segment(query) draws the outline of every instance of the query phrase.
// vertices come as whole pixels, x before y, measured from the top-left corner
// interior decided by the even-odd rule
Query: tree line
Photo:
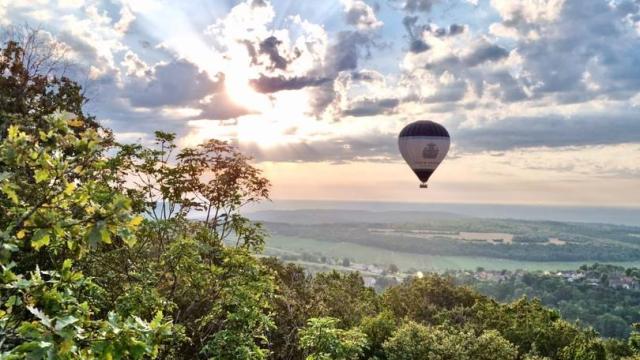
[[[568,279],[562,276],[541,272],[504,272],[498,280],[483,281],[464,273],[452,273],[458,283],[471,286],[481,293],[503,302],[513,301],[522,297],[537,298],[545,305],[558,310],[565,319],[572,321],[578,321],[585,326],[594,327],[601,336],[624,339],[629,338],[634,323],[640,322],[640,289],[638,285],[640,278],[640,270],[636,268],[625,268],[609,265],[595,264],[583,266],[572,274],[580,275]],[[616,279],[623,276],[634,281],[625,288],[611,283]]]

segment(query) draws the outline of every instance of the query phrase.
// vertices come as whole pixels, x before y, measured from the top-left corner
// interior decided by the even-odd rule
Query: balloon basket
[[[428,188],[428,185],[423,183],[424,184],[420,184],[419,187],[420,188],[424,188],[424,189]]]

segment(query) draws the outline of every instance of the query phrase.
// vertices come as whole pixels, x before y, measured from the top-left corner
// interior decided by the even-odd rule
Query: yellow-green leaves
[[[45,169],[37,169],[35,172],[35,179],[36,183],[39,183],[49,179],[49,171]]]
[[[11,125],[8,129],[8,139],[11,141],[15,141],[20,133],[19,127],[16,125]]]
[[[140,225],[144,219],[144,217],[139,215],[132,217],[128,224],[129,226],[134,228]]]
[[[31,240],[31,244],[34,249],[38,250],[44,246],[49,245],[50,241],[50,237],[49,232],[43,229],[38,229],[34,234]]]
[[[68,183],[65,187],[64,194],[67,195],[71,195],[76,188],[76,184],[74,183]]]
[[[19,199],[13,185],[9,183],[6,183],[2,185],[1,190],[14,204],[18,204],[19,203]]]
[[[77,127],[81,127],[85,124],[84,123],[82,120],[78,119],[70,119],[72,120],[68,120],[67,123],[70,127],[79,128]]]

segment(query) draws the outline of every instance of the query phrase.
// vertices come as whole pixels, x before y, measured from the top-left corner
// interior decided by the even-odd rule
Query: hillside
[[[591,223],[543,221],[529,221],[505,219],[483,219],[436,212],[406,212],[386,211],[382,212],[343,210],[298,210],[258,212],[249,214],[250,219],[262,221],[273,239],[267,242],[268,249],[276,254],[278,250],[300,254],[306,253],[332,257],[354,257],[360,262],[366,259],[358,259],[359,251],[336,252],[335,247],[362,247],[383,253],[389,253],[390,258],[402,254],[416,256],[478,258],[541,263],[566,262],[603,262],[632,263],[640,260],[640,227]],[[430,271],[428,260],[422,267],[413,260],[409,266]],[[409,267],[402,263],[396,263],[401,267]]]

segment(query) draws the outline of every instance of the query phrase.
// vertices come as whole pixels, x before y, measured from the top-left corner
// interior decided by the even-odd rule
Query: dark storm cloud
[[[257,91],[261,93],[272,93],[285,90],[297,90],[309,87],[314,87],[319,86],[331,80],[327,78],[297,77],[286,77],[281,75],[272,77],[262,75],[257,79],[251,80],[252,87]]]
[[[356,117],[367,116],[374,116],[376,115],[393,113],[400,103],[400,99],[394,98],[372,99],[368,98],[352,103],[349,109],[344,110],[342,113],[343,116],[352,116]]]
[[[278,46],[283,43],[274,36],[270,36],[264,40],[259,44],[259,49],[260,53],[268,55],[271,62],[273,68],[282,70],[286,70],[288,63],[287,59],[286,59],[279,54]]]
[[[200,71],[196,65],[185,60],[176,60],[169,63],[156,66],[151,76],[144,79],[140,79],[136,78],[127,88],[127,92],[128,98],[133,106],[140,107],[184,106],[192,103],[204,97],[209,94],[214,93],[220,90],[223,81],[222,77],[216,81],[211,80],[204,71]]]
[[[638,143],[640,139],[640,122],[636,113],[629,111],[628,113],[618,114],[600,113],[576,116],[569,118],[558,116],[522,117],[510,117],[471,129],[460,129],[453,131],[452,137],[458,146],[465,150],[507,150],[519,148],[538,147],[554,147],[596,145],[607,145],[625,143]]]

